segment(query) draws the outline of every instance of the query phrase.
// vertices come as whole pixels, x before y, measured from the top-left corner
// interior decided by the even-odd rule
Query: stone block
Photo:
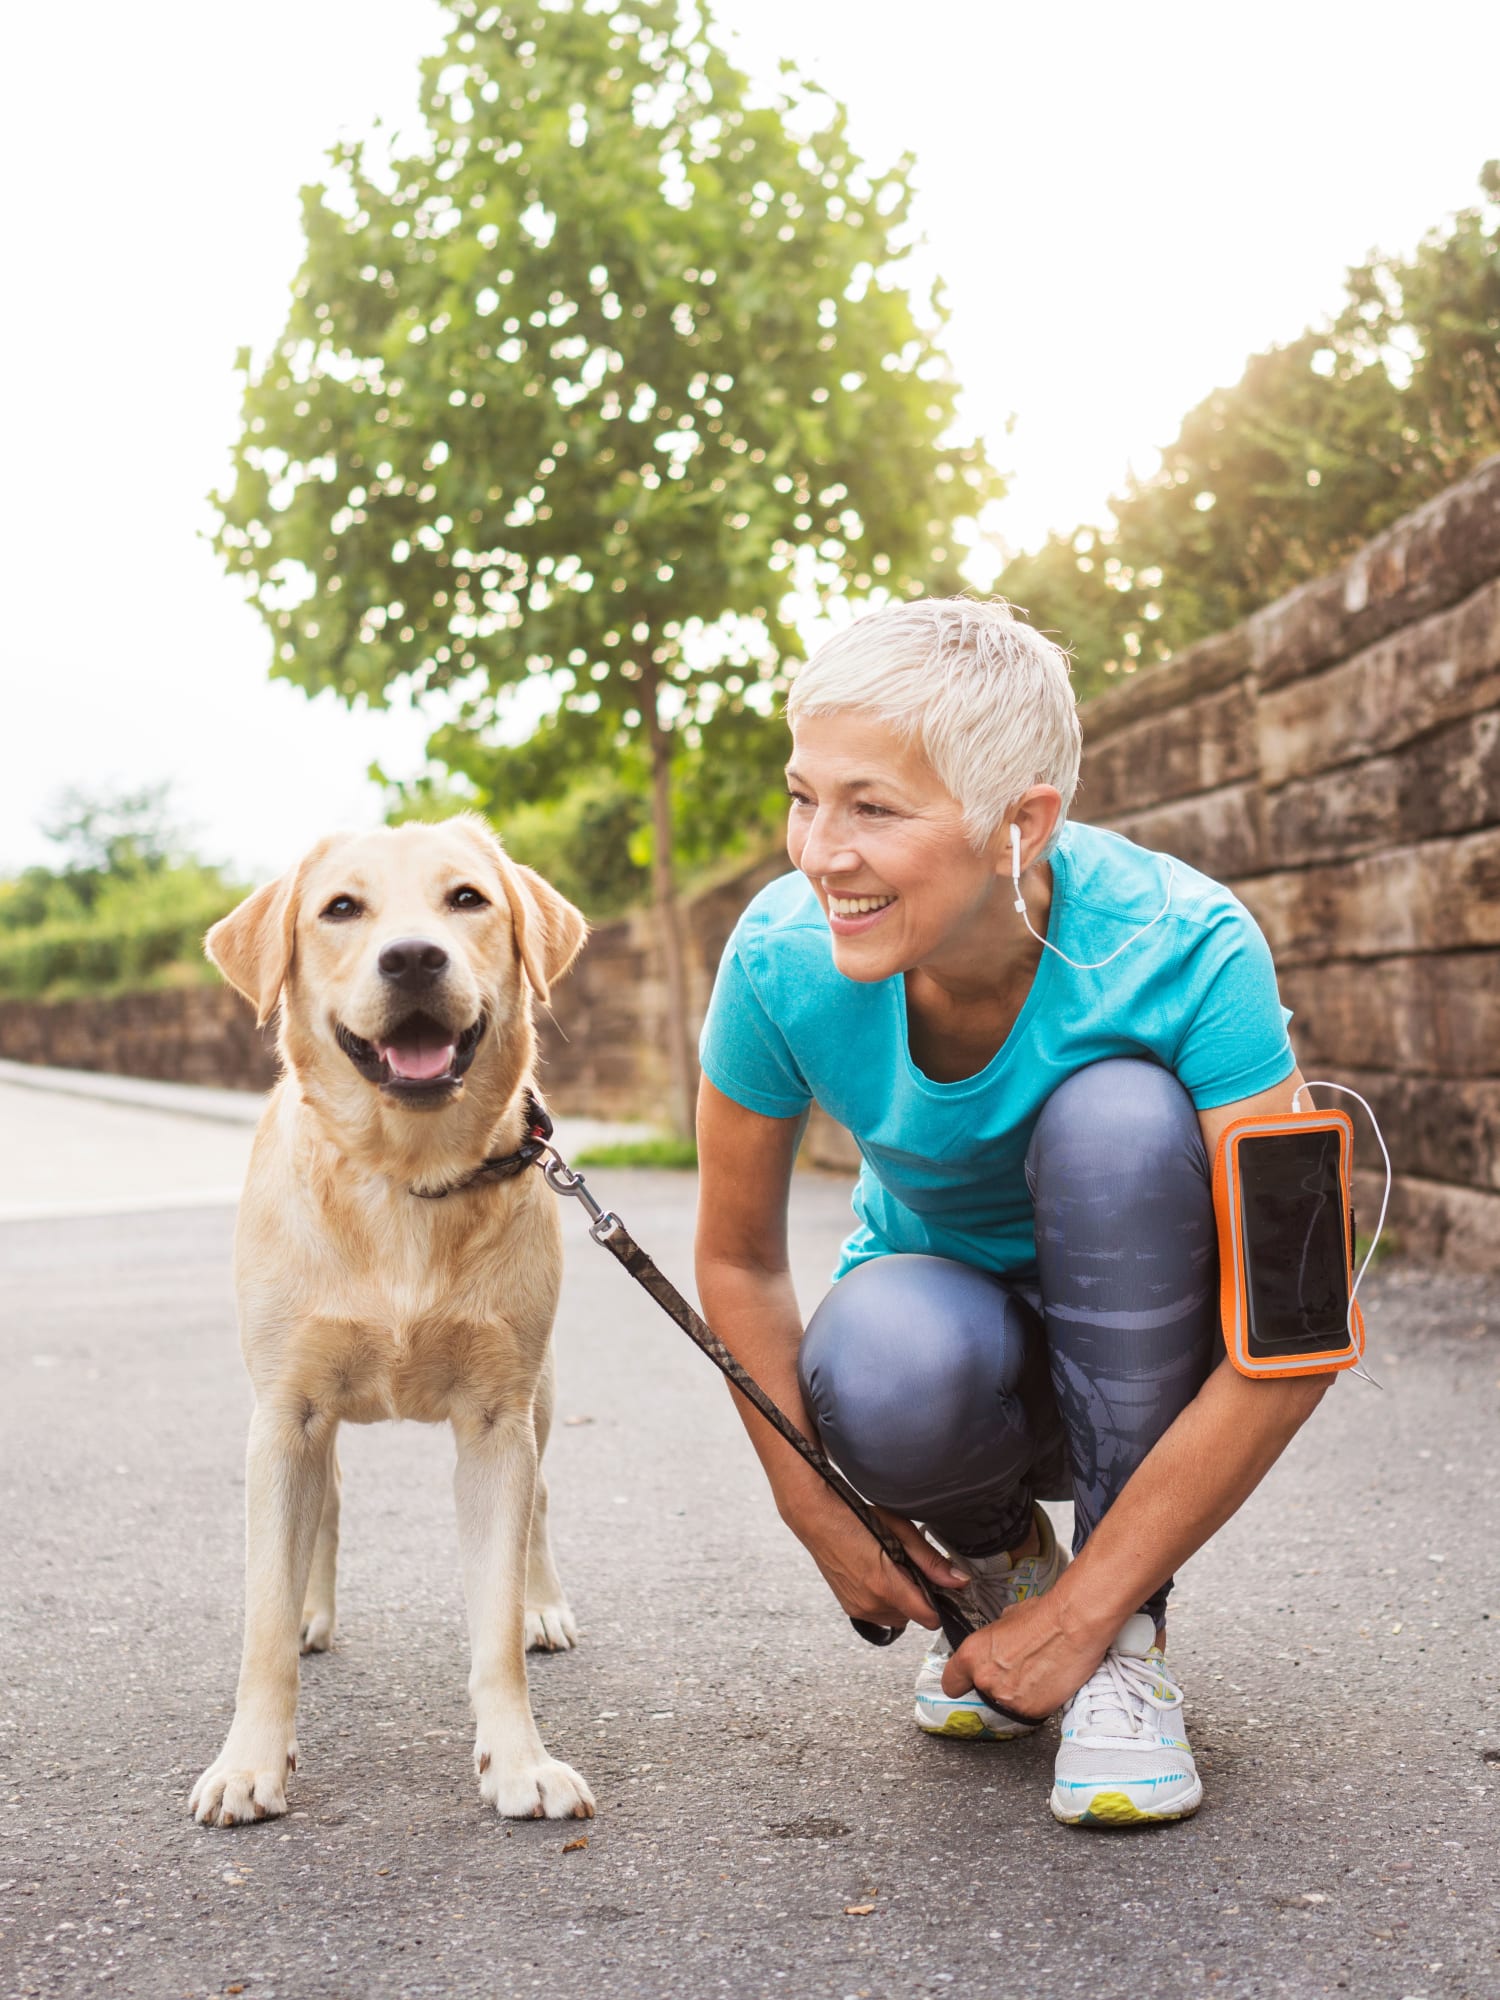
[[[1257,784],[1245,783],[1112,818],[1111,827],[1146,847],[1173,855],[1216,879],[1256,874],[1267,868],[1263,796]]]
[[[1079,707],[1085,746],[1100,745],[1146,718],[1176,714],[1202,696],[1219,691],[1244,677],[1250,671],[1251,653],[1245,626],[1196,642],[1164,664],[1127,678]]]
[[[1469,835],[1392,850],[1350,862],[1274,874],[1231,884],[1263,927],[1278,965],[1338,958],[1383,958],[1417,952],[1500,946],[1500,826]]]
[[[1476,713],[1500,701],[1500,578],[1496,578],[1455,608],[1398,631],[1328,671],[1275,690],[1262,689],[1256,718],[1260,772],[1269,788],[1385,752],[1458,718]]]
[[[1292,966],[1278,975],[1283,1001],[1295,1011],[1291,1034],[1305,1075],[1328,1070],[1337,1077],[1344,1068],[1403,1071],[1411,1076],[1460,1079],[1500,1075],[1500,951],[1436,952],[1372,962],[1341,960]]]
[[[1420,1262],[1439,1264],[1448,1271],[1486,1273],[1500,1268],[1500,1194],[1399,1174],[1394,1183],[1387,1225],[1401,1254]],[[1378,1172],[1359,1172],[1355,1189],[1357,1223],[1362,1234],[1369,1235],[1378,1214],[1383,1175]],[[1379,1378],[1378,1355],[1371,1371]]]
[[[1500,823],[1500,709],[1492,709],[1445,727],[1396,752],[1285,785],[1267,799],[1265,866],[1272,870],[1340,858]]]
[[[1392,632],[1460,601],[1500,572],[1500,457],[1495,457],[1378,536],[1339,569],[1312,581],[1254,614],[1247,623],[1252,665],[1264,688],[1274,688],[1354,654]]]
[[[1457,1184],[1500,1193],[1500,1077],[1457,1079],[1329,1067],[1329,1079],[1357,1090],[1373,1108],[1397,1173]],[[1360,1107],[1332,1092],[1318,1093],[1319,1105],[1350,1111],[1355,1127],[1355,1156],[1362,1169],[1374,1174],[1381,1165],[1378,1146]]]
[[[1164,720],[1156,717],[1135,722],[1091,749],[1086,733],[1078,802],[1079,814],[1095,821],[1112,821],[1125,813],[1254,777],[1258,770],[1253,685],[1242,680],[1218,692],[1207,694]]]

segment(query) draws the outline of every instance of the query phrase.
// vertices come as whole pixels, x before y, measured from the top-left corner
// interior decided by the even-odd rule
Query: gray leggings
[[[807,1327],[799,1358],[803,1394],[826,1449],[866,1497],[926,1524],[953,1551],[975,1557],[1019,1545],[1030,1528],[1032,1498],[1074,1499],[1075,1552],[1204,1380],[1219,1350],[1216,1238],[1206,1151],[1190,1098],[1170,1072],[1144,1061],[1112,1058],[1074,1073],[1058,1087],[1037,1118],[1025,1169],[1036,1211],[1037,1280],[1015,1282],[936,1256],[892,1254],[858,1266],[829,1292]],[[1171,1581],[1143,1606],[1160,1620]]]

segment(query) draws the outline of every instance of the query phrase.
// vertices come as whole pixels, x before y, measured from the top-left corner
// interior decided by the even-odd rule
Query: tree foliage
[[[1481,176],[1482,201],[1428,234],[1409,257],[1377,255],[1348,274],[1346,303],[1331,323],[1251,359],[1235,387],[1215,391],[1189,413],[1157,472],[1113,500],[1108,523],[1057,536],[1008,565],[997,587],[1074,648],[1081,691],[1094,692],[1113,674],[1150,664],[1200,637],[1232,626],[1259,606],[1338,564],[1365,541],[1500,449],[1500,162],[1490,162]]]
[[[534,745],[503,762],[510,796],[545,796],[658,721],[688,742],[723,711],[760,713],[797,638],[781,607],[793,583],[817,596],[952,586],[958,572],[953,527],[994,489],[979,449],[948,443],[955,388],[933,330],[888,268],[910,204],[907,163],[870,178],[849,148],[842,111],[790,74],[776,103],[757,103],[697,8],[671,0],[486,7],[460,0],[446,48],[425,67],[425,137],[416,149],[378,164],[361,144],[339,149],[331,183],[305,193],[306,254],[285,336],[247,383],[234,486],[223,502],[218,546],[276,634],[276,671],[308,687],[382,703],[396,681],[455,704],[434,754],[461,767],[473,741],[496,742],[516,683],[544,674],[559,706]]]

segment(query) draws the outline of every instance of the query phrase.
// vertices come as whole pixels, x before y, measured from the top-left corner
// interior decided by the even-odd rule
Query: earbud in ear
[[[1014,906],[1017,916],[1026,916],[1026,899],[1021,893],[1021,830],[1012,819],[1010,826],[1010,878],[1017,894]],[[1030,929],[1030,918],[1026,928]]]

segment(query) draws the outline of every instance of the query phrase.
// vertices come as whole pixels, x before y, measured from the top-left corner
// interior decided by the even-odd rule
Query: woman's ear
[[[229,982],[257,1007],[257,1026],[263,1026],[274,1010],[290,969],[294,947],[297,886],[301,870],[292,870],[254,892],[208,931],[204,944],[205,954]]]
[[[569,969],[587,937],[587,923],[580,911],[534,870],[505,858],[502,871],[514,923],[518,952],[529,983],[540,1001],[547,1002],[551,985]]]
[[[1062,814],[1062,794],[1053,786],[1037,783],[1024,791],[1006,813],[991,844],[996,873],[1010,879],[1013,865],[1012,827],[1019,835],[1021,872],[1028,870],[1051,848]]]

